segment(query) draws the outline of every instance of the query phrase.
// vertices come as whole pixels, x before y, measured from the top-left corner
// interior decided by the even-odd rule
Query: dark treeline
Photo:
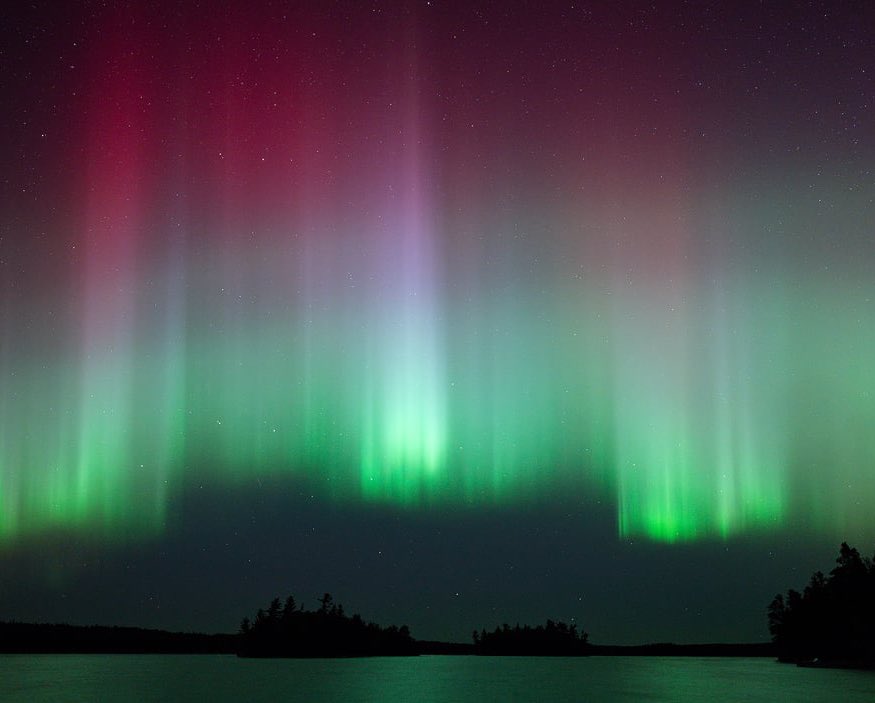
[[[787,662],[816,663],[826,665],[875,666],[875,565],[871,559],[863,558],[857,550],[843,542],[835,566],[827,577],[820,571],[814,573],[802,593],[792,589],[785,596],[778,594],[768,608],[769,628],[780,659]]]
[[[659,656],[718,657],[775,657],[775,646],[769,642],[764,643],[719,643],[697,644],[656,643],[641,645],[603,645],[589,644],[589,652],[590,656]]]
[[[13,622],[0,622],[0,653],[131,653],[206,654],[235,653],[238,639],[234,635],[220,634],[181,633],[130,627],[80,626],[61,624],[37,624]]]
[[[180,633],[139,628],[0,622],[0,653],[70,652],[117,653],[234,653],[244,657],[337,657],[436,654],[607,656],[625,655],[664,656],[777,656],[784,661],[830,665],[874,666],[875,662],[875,563],[843,542],[836,566],[828,576],[817,571],[801,594],[791,589],[786,596],[777,595],[769,607],[769,626],[772,644],[675,645],[670,643],[633,646],[591,645],[587,633],[565,623],[547,620],[545,625],[504,626],[473,632],[473,644],[415,641],[406,626],[381,626],[345,612],[326,592],[315,611],[307,611],[290,596],[283,602],[277,597],[251,619],[244,618],[237,634]]]
[[[321,599],[318,610],[309,611],[299,607],[291,595],[283,603],[276,597],[266,610],[260,609],[253,620],[246,618],[241,623],[238,654],[245,657],[335,657],[416,655],[418,651],[407,626],[391,626],[385,627],[364,621],[358,613],[347,617],[342,605],[334,603],[330,594],[326,593]]]
[[[546,624],[534,627],[517,625],[513,628],[505,624],[491,632],[485,630],[473,632],[474,649],[476,654],[485,655],[520,655],[577,656],[589,654],[588,634],[584,632],[578,632],[577,625],[547,620]]]

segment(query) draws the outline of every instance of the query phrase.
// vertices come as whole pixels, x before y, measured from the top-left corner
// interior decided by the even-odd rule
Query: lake
[[[232,656],[200,655],[0,655],[0,701],[35,703],[43,701],[109,702],[236,701],[414,701],[421,703],[432,701],[507,701],[666,702],[687,701],[712,703],[733,701],[776,703],[783,701],[870,703],[875,699],[875,672],[796,668],[764,658],[615,657],[563,658],[426,656],[410,658],[382,658],[334,660],[242,660]]]

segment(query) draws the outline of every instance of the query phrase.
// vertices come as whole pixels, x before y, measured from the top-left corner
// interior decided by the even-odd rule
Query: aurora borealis
[[[875,186],[873,21],[869,7],[700,4],[441,3],[219,3],[211,10],[174,2],[95,4],[84,1],[48,18],[38,7],[11,13],[5,26],[2,222],[0,233],[0,546],[8,551],[58,536],[116,545],[170,542],[187,521],[185,495],[208,483],[218,516],[240,494],[267,483],[302,492],[332,513],[364,509],[452,518],[459,510],[525,515],[578,501],[605,506],[616,539],[679,545],[806,533],[830,540],[871,538],[875,495]]]

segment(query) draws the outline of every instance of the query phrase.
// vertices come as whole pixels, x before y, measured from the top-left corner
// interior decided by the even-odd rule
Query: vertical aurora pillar
[[[148,197],[147,153],[148,129],[140,103],[143,99],[143,69],[132,54],[117,65],[103,70],[89,101],[86,147],[87,156],[81,246],[84,253],[81,270],[79,328],[80,359],[77,449],[71,485],[63,492],[70,503],[69,509],[77,521],[111,523],[127,511],[126,493],[136,461],[132,451],[135,369],[138,283],[136,271],[139,241]],[[110,55],[117,58],[123,55],[118,46]]]
[[[386,206],[388,213],[379,235],[384,247],[377,270],[378,317],[373,323],[379,335],[366,363],[374,365],[364,389],[361,449],[361,478],[363,494],[369,498],[387,498],[405,503],[417,503],[438,490],[446,480],[445,468],[447,435],[445,375],[439,324],[438,283],[438,255],[435,238],[435,214],[429,200],[430,184],[424,164],[426,147],[416,98],[408,97],[408,110],[404,125],[398,167],[388,176]]]
[[[615,282],[613,384],[614,389],[615,467],[619,533],[672,542],[711,535],[726,536],[747,529],[772,525],[783,516],[787,461],[782,418],[786,415],[785,374],[770,360],[790,358],[781,333],[786,314],[775,291],[757,300],[749,299],[741,285],[732,285],[735,305],[720,291],[730,283],[713,279],[709,286],[685,266],[697,253],[686,230],[688,217],[679,211],[663,219],[654,217],[634,233],[632,259]],[[656,252],[636,260],[650,246],[656,246]],[[735,330],[750,330],[750,336],[737,334]]]

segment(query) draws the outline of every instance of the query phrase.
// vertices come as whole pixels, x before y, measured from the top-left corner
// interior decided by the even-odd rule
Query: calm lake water
[[[437,656],[335,660],[242,660],[232,656],[98,655],[0,655],[0,701],[36,703],[43,701],[110,702],[171,701],[344,701],[459,701],[516,701],[655,702],[700,701],[704,703],[801,701],[854,703],[875,701],[875,672],[803,669],[763,659],[641,657],[543,658],[505,658]]]

